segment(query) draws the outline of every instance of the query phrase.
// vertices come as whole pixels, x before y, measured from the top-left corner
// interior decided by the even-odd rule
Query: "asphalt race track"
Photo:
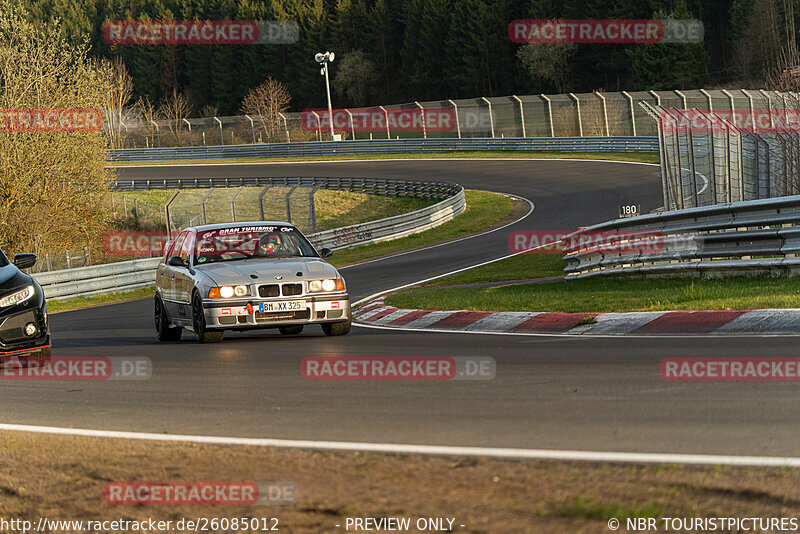
[[[308,327],[302,336],[284,339],[275,331],[229,334],[221,345],[200,345],[191,340],[159,345],[154,336],[150,299],[52,315],[55,355],[149,356],[153,362],[153,377],[145,381],[65,382],[0,382],[0,423],[198,435],[598,451],[796,456],[800,429],[795,422],[800,404],[796,382],[664,382],[659,375],[659,359],[670,356],[796,357],[798,337],[631,337],[577,338],[404,332],[355,327],[349,336],[327,339],[318,327]],[[639,203],[645,211],[661,205],[658,167],[607,162],[520,160],[403,160],[384,161],[121,168],[124,178],[278,176],[350,176],[434,179],[523,196],[536,204],[532,215],[502,230],[442,246],[343,269],[354,300],[380,291],[508,254],[508,232],[519,229],[571,229],[615,217],[619,204]],[[302,357],[319,356],[493,356],[497,363],[497,376],[491,381],[412,382],[308,381],[299,376]]]

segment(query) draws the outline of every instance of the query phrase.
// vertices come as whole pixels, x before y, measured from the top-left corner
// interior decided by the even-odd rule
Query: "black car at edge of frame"
[[[34,266],[36,262],[36,254],[15,254],[13,262],[9,261],[5,254],[0,249],[0,363],[0,367],[14,361],[24,365],[41,365],[50,361],[52,352],[50,334],[47,318],[46,301],[42,287],[34,278],[21,270]]]

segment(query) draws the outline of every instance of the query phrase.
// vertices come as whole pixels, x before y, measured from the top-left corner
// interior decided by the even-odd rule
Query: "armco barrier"
[[[732,274],[793,274],[800,271],[800,225],[800,195],[759,200],[720,204],[704,207],[667,211],[611,221],[586,228],[572,235],[573,249],[565,248],[565,254],[567,280],[609,274],[725,276]],[[628,237],[632,238],[629,242],[634,244],[637,237],[651,245],[625,247],[625,241]],[[617,237],[612,244],[607,238],[599,247],[592,236],[609,236]]]
[[[454,194],[435,204],[406,214],[308,235],[308,237],[318,249],[325,247],[335,250],[394,239],[423,231],[441,224],[464,212],[466,205],[464,190],[461,186],[445,184],[452,188]],[[43,287],[46,297],[51,300],[58,300],[135,289],[155,284],[155,270],[161,258],[148,258],[116,263],[49,272],[33,275]]]
[[[541,151],[564,152],[658,152],[658,137],[629,137],[576,137],[506,138],[461,138],[329,141],[213,146],[127,149],[110,150],[110,160],[122,162],[219,159],[238,158],[267,158],[371,154],[423,153],[467,151]]]

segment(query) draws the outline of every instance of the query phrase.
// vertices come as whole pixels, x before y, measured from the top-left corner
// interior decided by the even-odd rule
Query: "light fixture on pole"
[[[319,53],[315,54],[315,60],[322,65],[320,72],[321,75],[325,76],[329,116],[328,116],[330,127],[330,139],[334,140],[334,132],[332,110],[328,69],[328,64],[334,61],[335,55],[333,52],[326,51],[325,53]]]

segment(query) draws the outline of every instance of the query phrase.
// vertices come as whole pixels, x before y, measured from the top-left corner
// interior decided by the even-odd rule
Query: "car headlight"
[[[335,279],[314,280],[309,282],[309,292],[321,292],[323,291],[328,292],[336,290],[344,290],[344,284],[343,279],[339,278]]]
[[[222,286],[218,288],[212,288],[209,294],[209,298],[230,298],[234,296],[241,297],[249,295],[249,287],[245,285],[239,285],[235,286]]]
[[[35,290],[33,285],[30,285],[23,289],[0,299],[0,308],[8,307],[22,303],[33,297]]]

